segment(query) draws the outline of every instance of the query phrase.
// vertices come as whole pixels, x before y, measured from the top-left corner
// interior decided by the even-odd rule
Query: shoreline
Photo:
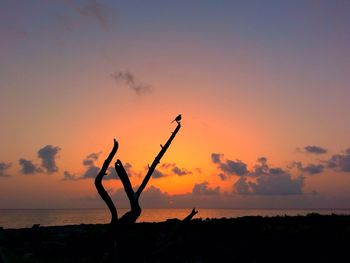
[[[63,209],[17,210],[0,210],[0,227],[8,229],[13,229],[28,228],[35,224],[39,224],[43,226],[79,225],[80,224],[104,224],[109,223],[110,217],[109,210],[100,208],[102,209]],[[199,213],[198,213],[195,218],[202,218],[203,220],[207,218],[238,218],[244,216],[293,216],[300,215],[304,216],[310,213],[318,213],[322,215],[329,215],[333,214],[344,215],[350,215],[350,210],[343,209],[343,210],[334,209],[314,210],[307,209],[303,210],[287,209],[206,209],[198,208]],[[143,209],[143,210],[138,222],[162,222],[169,218],[183,218],[188,215],[190,209]],[[128,209],[119,209],[118,212],[119,216],[123,215]]]
[[[25,228],[21,229],[0,229],[0,247],[6,262],[110,262],[113,255],[112,240],[117,239],[120,256],[128,262],[269,262],[294,262],[306,260],[312,262],[335,262],[344,258],[347,254],[347,245],[350,238],[350,215],[322,215],[313,213],[306,216],[281,216],[273,217],[251,216],[230,219],[226,218],[201,220],[197,219],[182,224],[174,218],[164,222],[150,223],[138,223],[112,230],[110,224],[89,224]]]

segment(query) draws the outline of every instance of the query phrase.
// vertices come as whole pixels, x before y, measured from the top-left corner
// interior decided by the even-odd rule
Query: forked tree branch
[[[170,145],[172,141],[175,137],[181,127],[180,121],[179,123],[178,121],[177,126],[164,146],[161,145],[161,149],[157,156],[155,158],[152,164],[149,168],[147,173],[136,193],[137,198],[139,198],[140,195],[146,186],[150,178],[156,167],[160,162],[161,159]]]
[[[117,151],[118,147],[118,143],[115,138],[114,141],[114,145],[110,153],[107,158],[104,162],[103,165],[95,179],[95,184],[97,191],[108,207],[110,211],[111,215],[111,223],[116,223],[118,220],[118,216],[116,208],[112,200],[107,192],[104,188],[102,184],[102,180],[111,162]]]
[[[111,214],[111,223],[116,223],[117,221],[127,223],[134,223],[141,214],[141,208],[139,204],[139,198],[142,192],[145,188],[151,177],[156,167],[167,150],[181,127],[180,121],[178,122],[176,127],[167,141],[165,145],[161,145],[161,150],[155,158],[152,164],[149,168],[140,186],[135,193],[133,189],[128,175],[121,161],[120,162],[119,158],[115,164],[115,169],[122,183],[130,203],[131,210],[126,213],[118,220],[117,210],[112,200],[107,192],[104,188],[102,184],[102,180],[111,162],[117,151],[118,147],[118,143],[114,138],[114,146],[95,179],[95,185],[98,192],[101,197],[105,202],[109,209]],[[186,221],[191,219],[197,212],[193,209],[190,215],[186,217]]]

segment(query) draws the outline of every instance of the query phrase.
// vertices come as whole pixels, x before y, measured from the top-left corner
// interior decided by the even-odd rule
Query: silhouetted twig
[[[146,186],[150,178],[156,167],[160,162],[161,159],[175,137],[181,127],[180,121],[179,123],[178,121],[177,126],[164,146],[161,145],[161,149],[159,153],[154,160],[147,173],[142,183],[138,189],[136,193],[138,198]]]

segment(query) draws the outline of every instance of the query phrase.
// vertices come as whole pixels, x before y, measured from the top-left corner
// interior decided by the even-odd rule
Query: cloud
[[[243,176],[243,175],[247,174],[248,170],[247,169],[247,165],[240,160],[236,159],[238,160],[232,161],[234,160],[228,160],[224,163],[222,163],[220,164],[220,168],[223,172],[227,174]]]
[[[87,179],[92,178],[94,179],[96,177],[100,170],[100,168],[94,165],[91,165],[87,167],[87,169],[79,179]]]
[[[240,160],[223,160],[223,154],[213,153],[211,157],[213,163],[217,164],[218,169],[222,172],[217,175],[223,180],[227,180],[230,175],[239,175],[241,178],[237,180],[233,187],[235,193],[241,194],[260,195],[297,195],[303,193],[304,177],[300,176],[293,179],[290,173],[278,167],[269,167],[266,156],[258,158],[256,163],[251,170],[248,170],[247,165]],[[302,167],[306,173],[315,173],[324,168],[317,166],[308,165],[307,167]]]
[[[177,165],[174,163],[163,163],[162,165],[161,163],[161,168],[167,169],[170,168],[174,167]]]
[[[222,154],[218,153],[212,153],[211,155],[211,159],[213,163],[220,163],[221,161]]]
[[[155,169],[152,175],[153,178],[162,178],[168,176],[164,173],[163,173],[157,169]]]
[[[173,174],[179,176],[189,175],[192,174],[192,171],[186,170],[188,169],[178,167],[176,164],[177,163],[164,163],[160,165],[160,169],[157,169],[154,171],[152,176],[155,178],[160,178],[168,176],[171,174]],[[148,169],[148,168],[149,167],[145,168]]]
[[[82,26],[90,26],[91,22],[95,23],[103,29],[107,30],[111,27],[113,18],[115,17],[115,11],[112,6],[105,3],[101,3],[101,1],[94,0],[90,0],[76,1],[66,0],[68,1],[60,1],[67,7],[60,12],[55,12],[52,17],[56,18],[56,28],[62,28],[68,31],[72,31]]]
[[[93,21],[97,21],[100,25],[106,29],[110,26],[110,19],[112,14],[111,9],[111,7],[104,5],[106,4],[99,3],[95,0],[86,0],[88,1],[84,1],[82,5],[76,7],[76,10],[81,16]]]
[[[96,177],[100,170],[100,167],[96,166],[95,163],[98,159],[101,153],[102,152],[98,152],[96,153],[92,153],[87,155],[85,159],[84,159],[82,163],[86,167],[86,171],[77,179],[93,179]],[[103,178],[107,179],[108,175]],[[110,171],[109,169],[108,171]]]
[[[232,161],[234,160],[227,160],[226,163],[221,163],[220,166],[221,170],[225,173],[230,174],[234,174],[242,176],[243,175],[247,174],[248,171],[247,166],[247,165],[240,160]]]
[[[157,207],[165,207],[169,205],[170,201],[170,197],[166,192],[162,192],[159,188],[152,186],[151,186],[145,190],[140,197],[140,204],[142,208],[142,206]]]
[[[248,172],[247,165],[240,160],[230,160],[222,161],[223,155],[223,154],[216,153],[212,153],[211,156],[212,162],[218,165],[218,168],[222,171],[225,176],[220,176],[222,179],[227,177],[229,175],[235,175],[242,176],[247,174]]]
[[[166,192],[162,192],[161,189],[151,185],[151,186],[145,189],[140,197],[140,206],[142,207],[153,208],[160,208],[169,207],[170,200],[170,196]],[[117,207],[121,207],[126,208],[130,206],[127,196],[125,192],[124,188],[120,188],[110,194],[111,197],[114,201]],[[102,199],[98,196],[96,196],[97,201]]]
[[[300,171],[305,172],[312,175],[313,174],[317,174],[321,173],[327,168],[332,169],[338,172],[350,172],[350,149],[348,149],[342,154],[337,154],[330,157],[329,159],[318,164],[309,164],[305,166],[300,162],[296,162],[291,166],[293,166],[297,167]]]
[[[220,180],[224,180],[223,181],[229,178],[223,173],[219,173],[218,176],[222,179]]]
[[[21,173],[27,175],[32,175],[34,174],[43,172],[43,170],[32,162],[31,160],[27,160],[23,158],[19,159],[19,161],[21,168]]]
[[[172,168],[172,172],[177,175],[180,176],[182,176],[192,174],[192,172],[187,170],[184,168],[180,168],[176,166]]]
[[[86,169],[82,175],[78,176],[68,171],[64,171],[62,181],[74,181],[84,179],[94,179],[97,175],[100,170],[100,167],[96,166],[95,163],[98,159],[101,152],[96,152],[98,153],[92,153],[87,155],[85,159],[83,159],[82,163],[86,168]],[[109,176],[105,176],[104,178],[109,179]]]
[[[325,167],[321,164],[309,164],[305,166],[300,162],[296,162],[295,161],[294,166],[296,166],[299,171],[304,172],[305,172],[311,175],[318,174],[323,172]]]
[[[77,179],[95,179],[98,173],[99,173],[101,169],[99,166],[95,165],[95,163],[98,159],[101,153],[102,152],[97,152],[99,153],[91,153],[88,155],[86,157],[83,161],[83,165],[86,167],[86,171]],[[107,174],[103,177],[103,180],[119,179],[114,167],[110,166],[112,167],[108,167],[107,172],[106,170]]]
[[[350,149],[347,149],[344,154],[333,155],[330,159],[326,161],[326,166],[337,171],[344,172],[350,172]]]
[[[99,152],[95,153],[91,153],[87,155],[85,159],[84,158],[82,164],[86,167],[86,171],[77,179],[89,179],[93,178],[94,179],[96,177],[100,170],[100,167],[96,166],[95,163],[98,159],[101,153],[102,152]]]
[[[71,173],[68,171],[64,171],[64,178],[63,176],[62,181],[73,181],[78,180],[77,176],[76,175]]]
[[[62,45],[66,40],[79,35],[90,32],[92,27],[103,28],[106,32],[111,28],[116,21],[116,11],[112,4],[105,3],[107,1],[87,0],[55,0],[45,1],[42,0],[38,1],[8,1],[14,3],[3,6],[3,1],[1,1],[0,18],[1,22],[0,29],[1,36],[6,35],[6,39],[2,38],[1,44],[9,45],[15,41],[20,41],[29,40],[33,38],[44,37],[45,41],[51,40],[56,41],[58,45]],[[45,17],[45,23],[36,23],[36,17]],[[10,14],[17,19],[11,22],[3,12]],[[20,2],[21,8],[17,8]],[[69,36],[67,39],[67,32]]]
[[[235,192],[239,194],[262,195],[298,195],[303,194],[303,189],[305,177],[304,176],[300,176],[296,178],[292,178],[291,174],[283,169],[278,167],[274,168],[270,168],[265,157],[263,157],[258,159],[258,164],[255,165],[253,170],[249,172],[250,178],[254,178],[255,180],[250,179],[249,181],[247,176],[245,176],[236,181],[233,187]]]
[[[46,145],[46,146],[39,150],[38,152],[38,156],[41,160],[41,167],[43,167],[46,171],[48,174],[53,173],[58,171],[58,167],[57,167],[55,159],[56,159],[58,154],[61,149],[60,147],[50,145]]]
[[[85,166],[89,166],[93,164],[94,164],[94,162],[98,160],[99,156],[102,152],[97,152],[99,153],[92,153],[88,155],[87,156],[83,161],[83,165]]]
[[[308,165],[302,168],[301,171],[308,172],[306,173],[313,174],[318,174],[323,172],[324,170],[324,166],[321,164],[308,164]]]
[[[326,152],[328,151],[324,148],[318,146],[312,145],[307,145],[309,146],[305,146],[304,149],[307,153],[322,154],[328,153]]]
[[[133,173],[132,170],[132,165],[131,164],[127,162],[127,163],[124,164],[124,166],[125,170],[129,173]],[[129,176],[131,176],[130,174]]]
[[[219,195],[220,193],[220,187],[212,188],[208,187],[208,182],[202,182],[204,183],[199,183],[194,185],[192,192],[195,195]]]
[[[0,177],[7,177],[10,175],[6,174],[6,170],[10,168],[12,164],[10,163],[0,162]]]
[[[115,179],[113,180],[118,180],[120,179],[115,169],[115,167],[109,167],[107,170],[107,174],[102,178],[105,180],[110,180]],[[125,168],[124,166],[125,170],[128,170]],[[96,178],[97,173],[95,176]],[[130,177],[129,173],[128,174]]]
[[[256,182],[249,182],[250,188],[252,193],[259,195],[294,195],[303,194],[303,189],[305,177],[301,176],[297,177],[298,178],[293,179],[289,173],[281,171],[274,173],[270,173],[269,175],[264,175],[257,178]]]
[[[239,194],[251,194],[251,190],[250,189],[249,184],[246,177],[240,177],[236,182],[234,185],[234,191]]]
[[[76,179],[95,179],[101,168],[94,163],[99,159],[99,157],[102,152],[98,152],[96,153],[92,153],[86,156],[82,163],[86,168],[85,172],[79,177]],[[107,168],[107,174],[102,178],[105,180],[110,180],[115,179],[113,180],[118,180],[120,179],[113,165]],[[130,163],[126,163],[125,162],[124,167],[129,176],[133,176],[134,175],[134,171],[132,170],[132,166]]]
[[[128,71],[121,71],[113,73],[112,72],[111,76],[117,83],[121,83],[133,91],[138,95],[143,95],[141,94],[149,92],[151,91],[151,87],[149,84],[145,84],[139,81],[135,78],[133,74]]]
[[[253,166],[253,168],[248,174],[253,177],[262,176],[260,175],[268,174],[270,171],[270,169],[267,163],[267,158],[265,157],[261,157],[257,159],[257,163]]]

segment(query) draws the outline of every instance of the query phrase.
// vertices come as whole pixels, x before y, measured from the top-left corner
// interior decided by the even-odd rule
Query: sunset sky
[[[113,137],[119,141],[119,148],[115,158],[124,161],[134,187],[139,185],[147,169],[176,126],[172,121],[180,112],[183,117],[182,126],[140,199],[143,207],[264,208],[349,208],[350,198],[350,2],[345,0],[325,1],[296,1],[152,0],[148,1],[76,0],[0,0],[0,208],[52,208],[105,207],[93,184],[93,179],[113,146]],[[127,207],[126,197],[119,179],[114,177],[104,182],[118,207]]]

